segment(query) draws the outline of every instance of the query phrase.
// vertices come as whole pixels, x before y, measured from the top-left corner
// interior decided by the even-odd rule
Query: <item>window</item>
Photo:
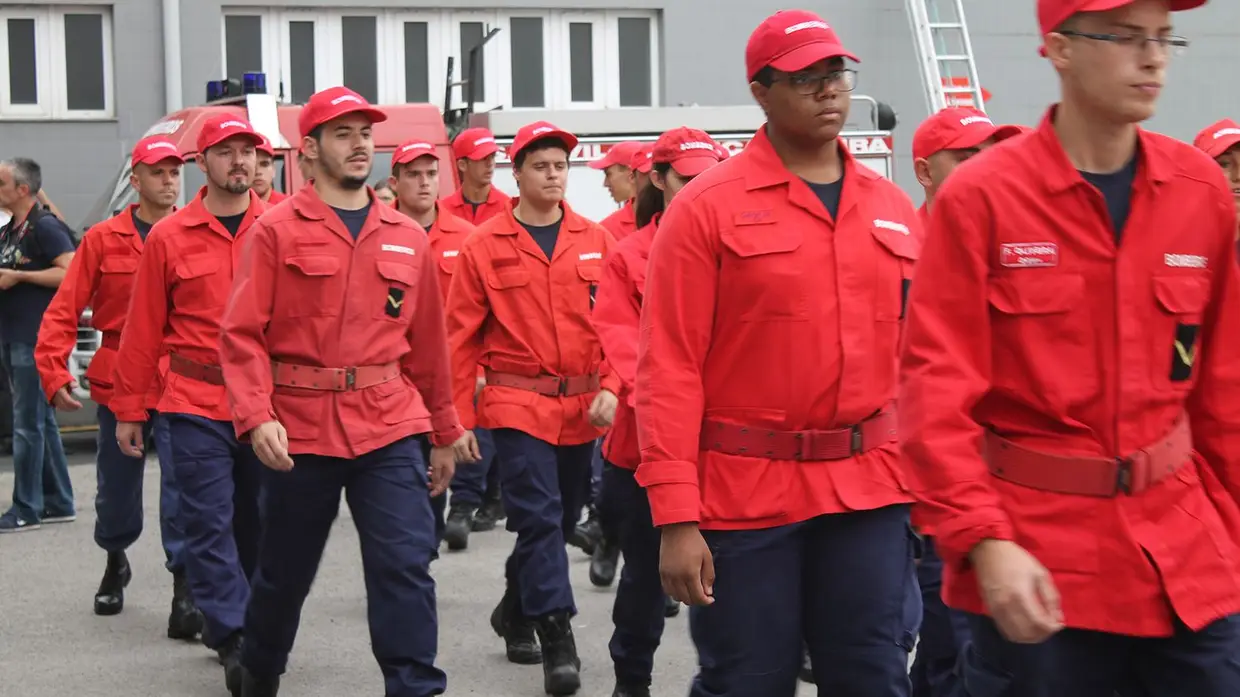
[[[447,57],[454,57],[452,82],[461,84],[469,78],[469,50],[481,44],[492,29],[500,30],[479,52],[473,91],[477,109],[595,108],[657,105],[659,95],[657,13],[641,11],[443,10],[287,10],[241,7],[225,10],[223,51],[230,78],[257,67],[268,73],[268,86],[282,98],[302,103],[317,90],[344,83],[376,103],[429,102],[440,106],[446,92]],[[466,103],[467,91],[458,85],[450,91],[453,107]]]
[[[60,6],[53,8],[0,9],[0,118],[53,119],[90,119],[111,118],[113,114],[112,43],[110,15],[107,9],[97,7],[83,8]]]

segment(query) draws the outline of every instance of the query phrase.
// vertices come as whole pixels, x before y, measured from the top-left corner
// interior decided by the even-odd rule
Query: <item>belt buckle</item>
[[[356,384],[356,367],[348,367],[344,369],[344,380],[345,390],[352,390]]]
[[[1133,463],[1131,458],[1116,457],[1115,462],[1117,467],[1115,481],[1115,485],[1113,495],[1117,495],[1121,493],[1127,495],[1132,495],[1133,477]]]
[[[556,392],[557,396],[564,397],[568,396],[568,378],[564,377],[557,377],[557,387]]]
[[[863,433],[861,424],[856,424],[851,427],[850,440],[850,456],[855,456],[861,453],[864,443]]]

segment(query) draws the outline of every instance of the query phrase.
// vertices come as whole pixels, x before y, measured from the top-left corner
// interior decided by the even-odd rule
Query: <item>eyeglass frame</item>
[[[1188,49],[1191,43],[1187,38],[1175,35],[1171,35],[1151,37],[1137,32],[1123,34],[1088,32],[1067,29],[1054,32],[1067,37],[1082,38],[1111,43],[1122,48],[1134,48],[1142,50],[1151,43],[1156,45],[1168,55],[1180,55]]]
[[[810,96],[821,94],[829,83],[852,82],[847,88],[834,86],[839,92],[853,92],[858,86],[858,71],[851,68],[832,69],[820,74],[808,74],[804,72],[786,73],[782,76],[776,77],[771,82],[785,82],[796,92],[802,96]],[[817,83],[817,87],[805,92],[805,86],[813,84]],[[797,80],[805,81],[798,87]]]

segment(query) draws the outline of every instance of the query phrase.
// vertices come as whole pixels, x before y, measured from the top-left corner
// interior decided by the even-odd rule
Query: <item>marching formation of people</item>
[[[542,665],[547,695],[575,695],[582,687],[567,544],[592,552],[591,582],[616,586],[610,647],[616,697],[649,696],[665,620],[686,603],[699,666],[689,697],[792,697],[800,675],[825,695],[951,697],[1234,697],[1240,687],[1240,370],[1226,348],[1240,333],[1237,211],[1240,207],[1240,124],[1226,119],[1203,130],[1193,146],[1147,131],[1171,55],[1187,45],[1170,20],[1205,0],[1038,0],[1042,52],[1058,75],[1062,96],[1036,128],[996,124],[975,108],[949,108],[930,116],[913,135],[914,173],[926,192],[923,209],[839,145],[860,60],[814,12],[778,11],[755,29],[745,50],[746,81],[767,122],[734,157],[691,124],[665,132],[653,144],[623,143],[594,164],[620,208],[600,224],[574,213],[564,191],[576,135],[544,121],[524,126],[507,149],[519,194],[510,200],[491,185],[498,146],[491,132],[471,127],[451,143],[461,186],[442,199],[437,144],[413,139],[395,150],[385,200],[369,185],[380,109],[344,86],[316,92],[299,112],[299,161],[310,183],[287,198],[272,188],[272,145],[241,117],[220,114],[202,127],[193,164],[207,177],[202,191],[177,210],[183,159],[171,141],[157,135],[134,146],[132,183],[140,202],[88,231],[76,251],[63,225],[39,206],[40,169],[27,159],[0,163],[0,205],[13,212],[0,249],[0,352],[15,393],[16,493],[0,531],[25,530],[76,515],[52,409],[80,409],[66,365],[86,306],[104,339],[87,372],[100,423],[95,540],[107,557],[94,612],[120,614],[133,570],[125,553],[142,532],[142,460],[152,441],[161,465],[160,531],[173,586],[167,635],[216,650],[232,697],[275,696],[343,493],[358,531],[373,650],[389,697],[444,694],[432,561],[502,520],[516,536],[490,622],[512,664]]]

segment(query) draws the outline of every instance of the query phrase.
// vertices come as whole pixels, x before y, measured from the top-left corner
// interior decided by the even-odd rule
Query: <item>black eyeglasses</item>
[[[820,94],[829,85],[835,90],[843,92],[851,92],[857,87],[857,72],[852,69],[842,69],[819,73],[792,73],[775,81],[785,81],[799,94],[805,96]]]
[[[1112,33],[1098,33],[1064,30],[1057,33],[1065,36],[1082,38],[1107,42],[1132,49],[1142,50],[1149,44],[1155,44],[1158,48],[1171,55],[1181,55],[1189,46],[1190,42],[1185,38],[1171,35],[1152,37],[1139,33],[1116,34]]]

